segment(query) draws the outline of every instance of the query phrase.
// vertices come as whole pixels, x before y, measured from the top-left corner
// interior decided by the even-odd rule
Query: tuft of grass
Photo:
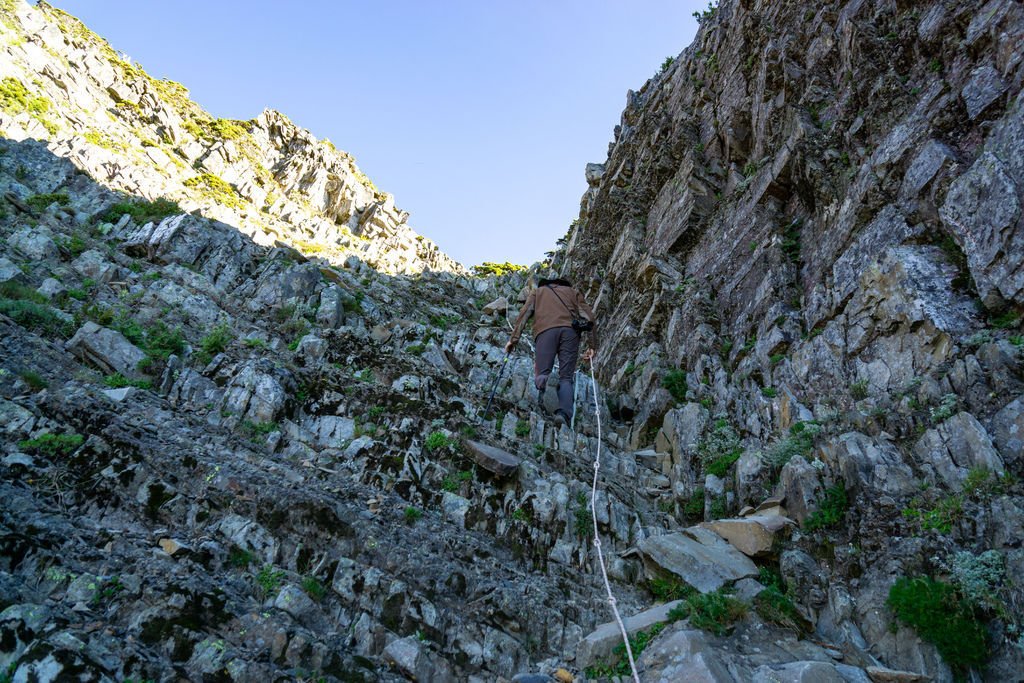
[[[58,316],[56,312],[46,304],[46,298],[33,288],[11,281],[0,284],[0,313],[9,317],[18,325],[28,330],[49,338],[69,337],[73,330],[73,326]]]
[[[428,452],[433,453],[447,448],[453,444],[452,440],[447,435],[440,431],[434,431],[427,438],[424,445]]]
[[[244,205],[240,196],[232,185],[215,174],[205,172],[197,176],[187,179],[183,183],[186,187],[197,190],[200,195],[217,203],[240,210]]]
[[[900,577],[890,589],[887,603],[899,621],[913,628],[922,638],[934,644],[947,664],[962,676],[971,667],[982,667],[989,658],[989,649],[985,627],[975,612],[974,606],[961,595],[952,585],[925,577]]]
[[[849,390],[850,396],[855,400],[861,400],[867,398],[868,394],[868,380],[860,380],[849,384]]]
[[[423,512],[419,508],[412,506],[407,506],[404,510],[403,515],[406,522],[412,524],[423,517]]]
[[[125,377],[119,373],[115,373],[104,378],[104,384],[109,387],[114,388],[134,387],[140,389],[148,390],[152,388],[152,383],[147,380],[132,380]]]
[[[212,356],[224,351],[230,343],[234,340],[235,336],[231,330],[229,324],[225,321],[212,328],[210,332],[200,340],[200,345],[203,351]]]
[[[941,533],[950,533],[953,527],[963,516],[963,497],[957,494],[940,499],[930,506],[925,504],[918,498],[913,499],[907,508],[903,510],[903,515],[906,519],[919,522],[923,530],[935,530]]]
[[[726,635],[737,621],[743,618],[747,613],[747,606],[741,601],[726,593],[723,588],[719,590],[703,594],[697,593],[686,598],[685,602],[672,609],[668,616],[670,620],[675,621],[688,618],[691,626],[722,636]]]
[[[519,437],[524,437],[530,434],[530,425],[528,421],[522,420],[518,420],[515,429],[515,435]]]
[[[318,602],[324,598],[327,591],[320,581],[314,576],[307,576],[302,579],[301,586],[304,591],[313,599]]]
[[[771,446],[762,456],[765,461],[774,467],[780,469],[795,456],[806,456],[811,452],[814,446],[814,437],[821,432],[821,427],[815,422],[797,422],[791,426],[788,435]]]
[[[275,569],[272,564],[265,564],[255,576],[255,580],[261,594],[265,598],[277,590],[282,584],[287,575],[284,571]]]
[[[240,568],[245,568],[252,564],[256,559],[254,555],[246,549],[234,546],[229,553],[228,561],[233,567]]]
[[[84,442],[84,436],[73,432],[66,434],[59,434],[47,433],[35,438],[19,441],[17,446],[21,449],[52,457],[69,455],[80,447]]]
[[[837,526],[842,520],[846,512],[848,504],[848,497],[844,482],[840,481],[837,484],[825,490],[824,499],[817,510],[809,515],[804,522],[805,530],[810,531]]]
[[[20,376],[25,383],[31,388],[36,391],[44,389],[48,387],[48,383],[38,372],[27,370],[20,373]]]
[[[676,600],[685,599],[692,596],[695,590],[688,584],[676,577],[671,576],[669,577],[659,577],[649,580],[647,586],[655,598],[663,602],[668,602]]]
[[[37,212],[41,212],[56,202],[59,206],[65,206],[70,203],[70,199],[67,193],[41,193],[30,196],[25,200],[27,204]]]
[[[141,225],[150,222],[157,222],[169,216],[185,213],[175,201],[159,198],[153,201],[139,200],[116,203],[94,217],[94,221],[112,223],[119,221],[123,215],[129,214],[135,222]]]

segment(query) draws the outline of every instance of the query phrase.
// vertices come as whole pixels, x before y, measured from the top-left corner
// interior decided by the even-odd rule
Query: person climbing
[[[581,335],[584,331],[590,332],[584,360],[590,362],[597,346],[595,327],[595,316],[590,306],[568,281],[552,273],[549,277],[540,279],[536,288],[531,292],[516,319],[509,342],[505,346],[506,353],[510,353],[519,340],[527,321],[532,317],[535,346],[535,385],[538,390],[538,402],[544,409],[544,395],[556,355],[559,361],[558,406],[554,414],[557,424],[571,423],[574,406],[574,380]]]

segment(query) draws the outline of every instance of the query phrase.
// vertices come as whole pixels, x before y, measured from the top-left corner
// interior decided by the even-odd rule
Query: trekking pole
[[[500,383],[502,377],[510,356],[510,352],[506,352],[501,364],[499,372],[491,391],[483,416],[484,420],[488,419],[490,408],[497,388]]]

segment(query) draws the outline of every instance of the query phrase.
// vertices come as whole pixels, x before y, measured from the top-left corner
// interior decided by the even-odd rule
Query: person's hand
[[[506,354],[510,354],[516,345],[511,341],[510,341],[504,346],[505,352]]]
[[[583,356],[583,360],[586,362],[591,362],[593,358],[594,354],[594,349],[588,349]]]

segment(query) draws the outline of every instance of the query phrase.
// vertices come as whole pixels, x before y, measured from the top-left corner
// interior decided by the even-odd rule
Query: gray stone
[[[14,402],[0,398],[0,433],[16,439],[28,434],[35,427],[36,419],[32,412]]]
[[[996,69],[987,64],[973,69],[969,80],[960,92],[967,109],[969,118],[974,119],[980,115],[1005,92],[1006,86]]]
[[[800,523],[804,521],[809,514],[817,508],[818,501],[822,500],[824,490],[820,478],[820,472],[801,456],[796,456],[789,460],[782,468],[777,490],[786,501],[786,508],[791,518]]]
[[[292,585],[285,585],[279,592],[274,601],[274,607],[287,613],[308,628],[315,628],[323,622],[324,616],[318,605],[299,587]]]
[[[618,625],[614,620],[600,625],[580,642],[577,651],[575,660],[577,667],[585,668],[596,661],[608,659],[615,647],[622,642],[622,636]],[[623,624],[627,633],[632,637],[639,631],[648,629],[652,625],[667,621],[669,612],[676,607],[683,603],[681,599],[656,606],[637,614],[623,618]]]
[[[962,412],[946,420],[936,427],[928,430],[913,447],[914,454],[920,464],[932,470],[941,482],[956,492],[960,490],[970,468],[984,468],[991,472],[1001,474],[1004,470],[1004,465],[987,432],[970,413]]]
[[[918,486],[911,467],[904,462],[900,452],[893,443],[873,438],[858,432],[848,432],[822,447],[822,456],[825,462],[837,468],[842,474],[846,487],[851,490],[861,490],[898,495],[913,491]]]
[[[19,281],[24,280],[24,275],[20,268],[6,257],[0,256],[0,282],[7,282],[12,280]]]
[[[703,593],[714,591],[726,584],[743,578],[757,576],[759,571],[752,561],[716,534],[700,527],[691,527],[682,532],[650,537],[643,540],[637,546],[642,555],[647,575],[653,578],[666,571],[679,576],[687,583]]]
[[[138,368],[140,362],[146,358],[146,354],[130,342],[119,332],[102,327],[91,321],[87,321],[65,345],[68,351],[99,368],[106,373],[119,373],[127,378],[141,379],[145,376]]]
[[[1024,264],[1006,255],[1024,253],[1024,230],[1020,229],[1021,207],[1017,188],[1004,161],[991,152],[986,150],[968,170],[951,184],[939,216],[960,236],[958,240],[966,255],[971,273],[983,299],[989,299],[994,292],[1004,299],[1020,302],[1024,296]]]
[[[465,518],[471,506],[470,501],[449,491],[444,491],[442,497],[441,506],[443,514],[445,520],[453,523],[460,529],[465,528]]]
[[[93,280],[98,283],[109,283],[114,277],[117,270],[117,266],[105,259],[103,255],[98,251],[94,250],[88,250],[83,253],[72,263],[72,267],[84,278],[88,278]]]
[[[766,665],[759,667],[754,673],[751,683],[844,683],[844,679],[831,663],[812,661],[803,661],[770,666]]]
[[[478,465],[495,475],[501,477],[509,476],[517,470],[520,464],[520,459],[504,450],[473,440],[467,440],[465,444],[470,454]]]
[[[57,280],[53,278],[46,278],[37,289],[38,292],[48,299],[52,299],[54,297],[64,293],[68,290]],[[0,274],[0,281],[3,280],[1,272]]]
[[[498,298],[490,302],[484,306],[483,311],[485,315],[503,314],[509,309],[509,303],[506,297],[498,297]]]
[[[901,189],[901,195],[905,197],[916,197],[936,176],[942,168],[955,160],[955,153],[946,145],[934,139],[928,141],[910,164],[904,177]]]
[[[645,649],[638,662],[638,667],[645,672],[643,680],[653,683],[740,683],[729,671],[729,668],[716,651],[709,646],[707,633],[697,630],[679,630],[657,639]]]
[[[1011,467],[1016,466],[1024,455],[1024,400],[1018,397],[999,410],[992,419],[992,439],[1004,462]]]
[[[123,388],[103,390],[103,394],[111,400],[115,402],[122,402],[131,397],[137,390],[133,387],[121,387]]]
[[[272,374],[261,370],[253,363],[245,363],[231,379],[224,392],[223,406],[225,410],[257,423],[268,423],[276,421],[284,407],[288,397],[286,392],[277,378]]]
[[[58,248],[53,238],[53,233],[47,228],[40,226],[22,228],[8,239],[8,245],[12,247],[25,257],[34,261],[41,261],[54,258],[58,255]]]

